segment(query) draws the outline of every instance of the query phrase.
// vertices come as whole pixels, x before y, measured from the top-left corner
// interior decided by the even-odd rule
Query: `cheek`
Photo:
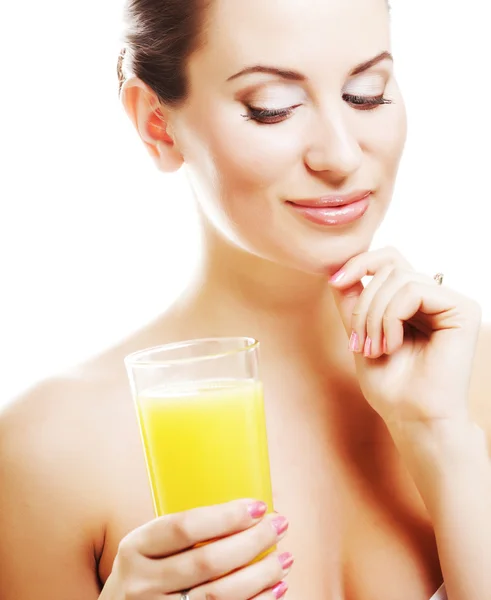
[[[407,123],[405,107],[401,98],[394,102],[394,104],[386,107],[382,107],[383,115],[379,122],[373,123],[365,138],[367,147],[371,154],[376,156],[384,172],[389,175],[393,176],[399,164],[406,140],[407,130]]]
[[[228,115],[226,110],[219,111],[213,116],[208,115],[206,119],[201,120],[202,125],[199,130],[202,151],[206,153],[208,163],[213,169],[213,180],[219,182],[230,191],[243,189],[249,192],[253,189],[264,189],[282,182],[301,156],[301,144],[297,133],[287,122],[274,125],[260,125],[239,115],[246,114],[246,108],[241,108]],[[197,164],[203,164],[202,160],[197,160]]]
[[[258,125],[240,116],[246,112],[245,108],[237,110],[231,117],[223,108],[214,114],[206,113],[187,120],[186,132],[181,138],[184,142],[183,152],[193,186],[198,193],[200,205],[207,216],[228,238],[249,251],[255,251],[262,246],[277,222],[279,204],[277,200],[282,198],[294,167],[302,156],[301,143],[296,132],[282,124],[269,126]]]

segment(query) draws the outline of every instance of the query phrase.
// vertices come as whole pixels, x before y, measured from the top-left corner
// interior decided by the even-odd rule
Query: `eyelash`
[[[302,106],[299,104],[285,109],[276,109],[272,110],[257,108],[251,106],[247,106],[248,110],[248,114],[242,116],[248,120],[253,120],[261,124],[275,124],[284,120],[292,114],[295,108]],[[348,94],[344,94],[343,99],[355,106],[357,110],[373,110],[379,106],[383,105],[392,104],[392,101],[386,98],[382,95],[374,97],[368,97]]]

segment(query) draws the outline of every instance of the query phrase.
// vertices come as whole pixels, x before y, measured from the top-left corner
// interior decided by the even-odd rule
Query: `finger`
[[[474,312],[471,305],[469,309],[464,306],[459,306],[459,296],[453,292],[442,288],[433,284],[420,281],[409,281],[400,288],[392,297],[386,308],[383,320],[384,334],[387,341],[388,348],[396,348],[401,342],[401,329],[404,323],[412,319],[418,313],[427,316],[430,330],[435,332],[451,329],[464,329],[466,324],[473,321]]]
[[[272,591],[288,573],[293,563],[292,554],[286,553],[279,555],[275,553],[260,561],[236,571],[222,578],[198,587],[193,588],[189,595],[191,600],[207,600],[211,598],[221,598],[229,600],[248,600],[255,597],[263,598],[280,597],[272,595]],[[172,600],[179,600],[179,596],[171,596]]]
[[[350,349],[359,348],[360,344],[357,334],[353,334],[351,323],[352,314],[364,289],[362,278],[366,276],[372,276],[384,269],[397,267],[412,270],[411,266],[395,248],[384,248],[384,249],[367,252],[358,255],[349,260],[340,270],[329,279],[334,299],[347,333],[350,337]]]
[[[214,506],[199,508],[158,518],[133,531],[121,544],[134,548],[139,553],[149,558],[162,558],[190,548],[197,544],[218,538],[228,536],[253,526],[265,515],[267,508],[265,503],[252,500],[238,500]]]
[[[284,517],[270,515],[261,522],[248,529],[233,535],[173,556],[160,561],[160,569],[164,591],[172,592],[177,590],[193,588],[197,586],[225,576],[247,565],[271,548],[285,535],[288,525]]]
[[[350,350],[355,351],[358,349],[359,339],[353,334],[352,325],[352,316],[358,301],[364,290],[364,286],[360,281],[350,287],[341,289],[331,288],[332,294],[345,329],[350,339],[349,346]]]
[[[364,277],[368,276],[372,276],[385,267],[400,268],[411,271],[414,271],[409,262],[395,249],[390,247],[383,249],[361,253],[351,259],[336,273],[328,281],[337,289],[343,289],[353,285]]]
[[[254,597],[252,600],[270,600],[274,599],[279,600],[277,599],[283,598],[288,590],[288,585],[285,581],[281,581],[271,589],[262,593],[259,595]]]
[[[369,337],[373,332],[369,333],[367,329],[367,315],[377,293],[387,280],[393,271],[393,267],[390,265],[381,269],[372,279],[362,292],[357,301],[353,309],[351,319],[351,328],[356,340],[353,351],[358,352],[363,352],[373,345],[377,343],[377,339],[373,337]]]
[[[385,349],[384,344],[385,331],[384,326],[384,317],[387,307],[394,296],[401,288],[411,281],[418,281],[422,283],[428,283],[428,278],[424,275],[395,267],[375,290],[366,303],[364,302],[361,310],[360,321],[360,327],[365,326],[367,339],[364,349],[365,356],[371,358],[377,358],[386,352],[389,353],[389,347],[393,350],[393,346],[387,344],[387,340],[385,337]],[[379,279],[377,274],[367,287],[365,293],[371,286],[373,281]],[[398,329],[399,335],[403,334],[401,323]]]

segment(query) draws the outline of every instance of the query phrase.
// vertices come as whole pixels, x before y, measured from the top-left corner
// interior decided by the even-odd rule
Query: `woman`
[[[480,331],[480,311],[475,302],[416,272],[394,249],[367,251],[388,207],[406,134],[405,114],[390,55],[389,21],[386,0],[284,0],[277,2],[226,0],[133,0],[129,5],[127,43],[121,97],[130,118],[159,170],[174,171],[184,164],[195,192],[203,232],[201,262],[189,288],[157,322],[71,375],[45,384],[6,410],[1,420],[0,593],[2,600],[124,600],[239,600],[279,598],[285,595],[287,572],[290,598],[334,600],[429,600],[444,581],[449,600],[482,600],[491,596],[491,480],[485,436],[491,434],[489,361],[491,355],[490,334]],[[265,516],[260,497],[154,519],[139,435],[122,358],[139,349],[180,339],[247,334],[260,339],[276,514]],[[278,551],[249,567],[253,558],[280,540]],[[366,275],[374,275],[365,289],[360,280]],[[446,598],[443,587],[434,598]],[[216,540],[195,549],[198,542]]]

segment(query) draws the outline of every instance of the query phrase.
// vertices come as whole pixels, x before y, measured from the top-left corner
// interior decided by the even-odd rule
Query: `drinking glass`
[[[136,352],[126,357],[125,361],[136,409],[156,515],[160,516],[241,498],[250,498],[265,501],[269,512],[273,511],[270,471],[262,384],[258,373],[259,359],[259,342],[249,337],[198,339],[169,344]]]

